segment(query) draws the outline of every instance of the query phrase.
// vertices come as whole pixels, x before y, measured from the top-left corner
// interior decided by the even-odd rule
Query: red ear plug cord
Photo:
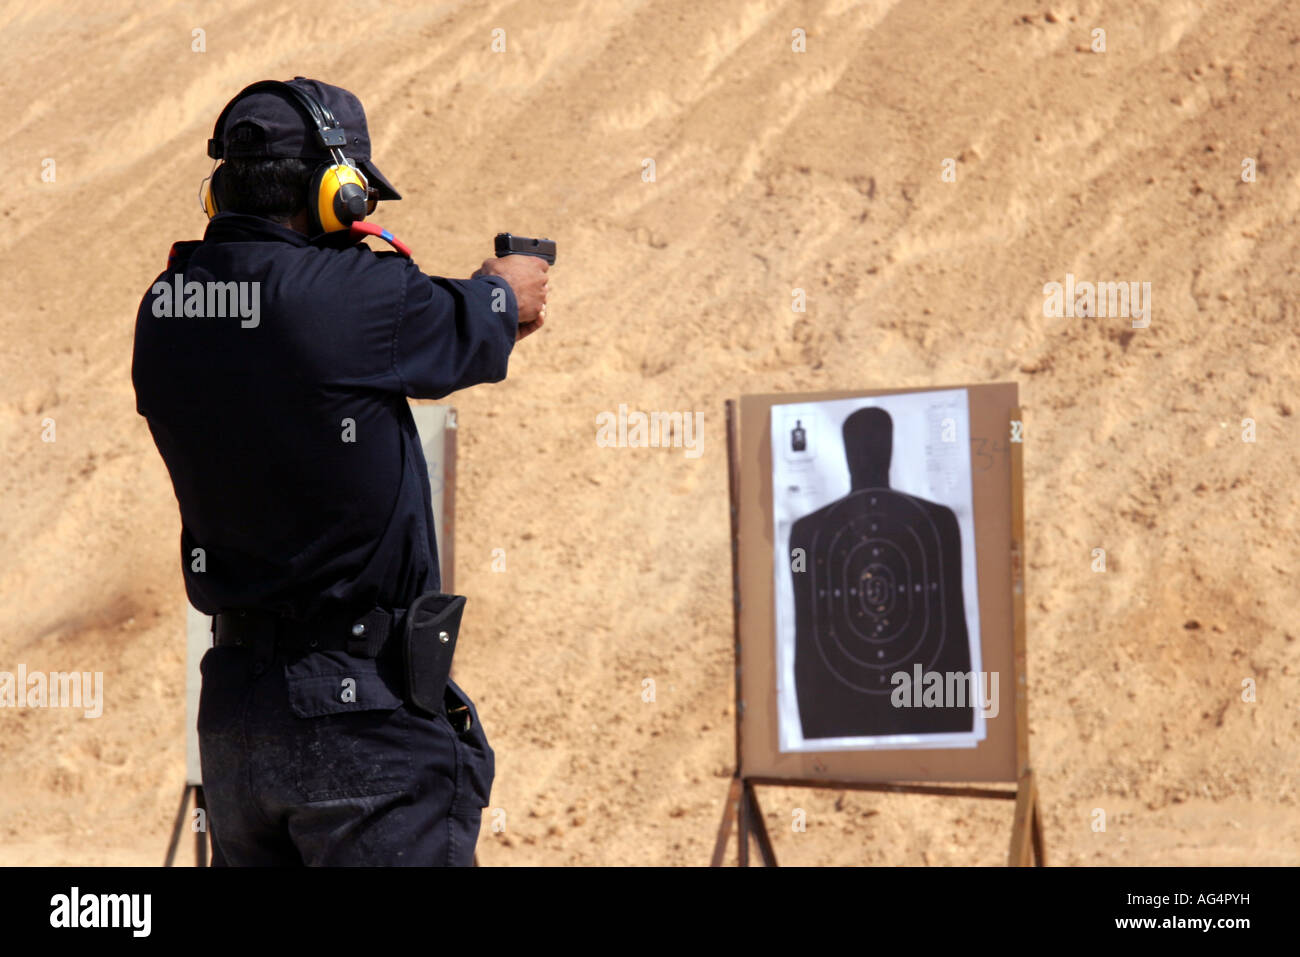
[[[375,236],[389,243],[398,251],[408,258],[412,258],[412,251],[408,246],[399,240],[388,230],[376,224],[362,221],[351,224],[350,231],[353,238],[359,241],[365,236]]]

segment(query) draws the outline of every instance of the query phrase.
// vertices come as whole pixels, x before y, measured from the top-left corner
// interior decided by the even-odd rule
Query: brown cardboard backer
[[[799,781],[852,782],[923,781],[1014,782],[1023,763],[1018,754],[1018,727],[1026,720],[1016,661],[1012,571],[1012,512],[1013,478],[1010,419],[1019,402],[1015,383],[965,386],[930,386],[908,389],[745,396],[740,401],[736,456],[737,482],[737,557],[742,710],[740,719],[742,775],[749,778]],[[969,404],[971,445],[971,477],[982,670],[999,674],[999,710],[987,720],[986,737],[973,748],[852,751],[838,750],[780,753],[777,736],[772,486],[770,410],[775,405],[933,391],[946,388],[966,389]]]

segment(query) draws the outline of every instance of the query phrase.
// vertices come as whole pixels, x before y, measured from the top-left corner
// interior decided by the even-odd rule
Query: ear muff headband
[[[224,159],[223,142],[226,120],[234,105],[249,95],[261,92],[269,92],[285,94],[301,108],[316,128],[316,139],[319,146],[332,152],[346,146],[346,134],[330,110],[309,94],[285,82],[269,80],[256,82],[241,90],[226,106],[218,117],[213,136],[208,142],[208,155],[214,159]]]
[[[248,95],[263,92],[287,94],[290,100],[298,105],[314,125],[317,145],[330,152],[332,163],[322,164],[314,174],[308,191],[307,206],[313,229],[319,232],[341,231],[364,219],[367,211],[368,183],[365,177],[347,158],[343,151],[347,141],[345,131],[329,109],[307,93],[287,83],[279,81],[259,81],[243,89],[228,103],[219,116],[208,144],[208,155],[217,160],[224,159],[223,139],[226,121],[234,105]],[[218,180],[221,168],[217,165],[202,191],[202,202],[209,219],[220,211]]]

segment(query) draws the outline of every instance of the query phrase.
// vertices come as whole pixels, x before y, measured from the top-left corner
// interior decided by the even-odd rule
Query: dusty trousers
[[[473,703],[455,683],[448,681],[448,707],[468,706],[469,723],[454,727],[444,712],[430,717],[403,703],[402,684],[395,663],[352,656],[342,651],[319,651],[292,659],[281,655],[259,655],[249,648],[225,645],[210,649],[203,658],[198,730],[202,773],[215,866],[469,866],[472,862],[483,810],[488,804],[496,764]]]

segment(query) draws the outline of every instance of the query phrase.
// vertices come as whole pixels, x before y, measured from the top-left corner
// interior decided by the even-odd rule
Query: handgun
[[[556,243],[552,240],[516,236],[507,232],[497,234],[495,238],[495,253],[498,258],[513,254],[535,256],[543,259],[550,265],[554,265],[556,258]]]

